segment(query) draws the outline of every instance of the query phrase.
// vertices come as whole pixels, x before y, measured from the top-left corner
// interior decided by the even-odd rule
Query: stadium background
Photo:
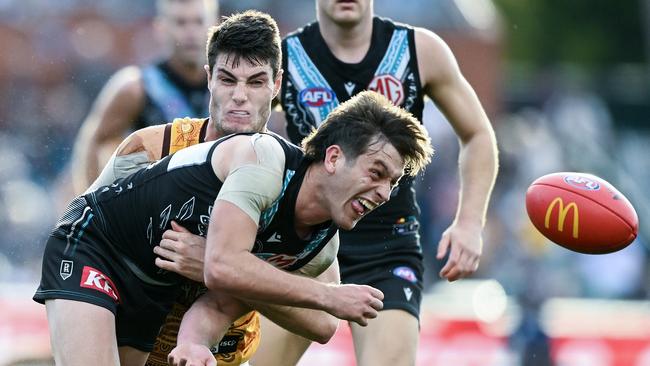
[[[650,320],[648,255],[650,159],[650,67],[650,1],[552,0],[375,0],[376,14],[435,30],[451,45],[467,78],[476,89],[493,122],[500,145],[501,168],[491,203],[484,239],[484,258],[475,277],[449,285],[435,279],[441,264],[433,258],[437,240],[455,212],[457,140],[433,106],[428,106],[425,122],[432,132],[437,157],[418,182],[423,216],[422,237],[427,269],[418,365],[426,365],[650,365]],[[127,64],[148,62],[160,55],[149,25],[154,12],[154,1],[0,0],[0,226],[4,230],[0,238],[0,366],[24,359],[26,366],[47,355],[49,346],[43,308],[29,300],[37,284],[44,240],[65,202],[61,197],[69,181],[64,173],[78,128],[103,84],[114,71]],[[614,184],[635,204],[641,223],[640,237],[624,251],[603,256],[577,255],[550,243],[536,232],[525,215],[524,194],[527,185],[540,175],[557,171],[582,171],[597,174]],[[283,35],[314,18],[313,0],[221,0],[221,14],[252,8],[268,12],[277,20]],[[301,365],[353,365],[353,354],[346,325],[341,327],[335,339],[327,346],[312,346]]]

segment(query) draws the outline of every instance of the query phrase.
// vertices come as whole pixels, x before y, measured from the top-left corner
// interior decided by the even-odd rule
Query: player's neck
[[[319,22],[319,30],[328,47],[335,57],[341,61],[347,63],[358,63],[362,61],[370,47],[372,35],[373,17],[369,16],[353,26],[345,27],[339,25],[324,17]]]
[[[331,219],[329,212],[322,198],[323,191],[321,188],[322,180],[322,173],[318,164],[312,164],[308,169],[301,184],[296,201],[295,210],[295,221],[296,233],[301,237],[310,236],[313,226],[320,224]]]
[[[173,58],[170,58],[167,63],[170,69],[172,69],[174,73],[181,77],[190,84],[199,84],[204,83],[206,78],[204,68],[199,64],[189,64]]]

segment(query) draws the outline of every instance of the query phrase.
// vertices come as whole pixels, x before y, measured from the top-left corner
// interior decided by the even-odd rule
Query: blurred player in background
[[[461,73],[454,56],[443,40],[429,30],[409,26],[374,16],[373,0],[316,0],[317,22],[309,24],[286,37],[283,43],[283,79],[281,102],[287,122],[287,132],[293,142],[298,142],[323,121],[336,106],[365,89],[375,90],[412,113],[421,121],[425,95],[430,97],[449,120],[460,141],[459,172],[460,178],[459,203],[454,221],[443,234],[438,246],[437,258],[449,257],[439,275],[451,282],[471,274],[478,268],[482,247],[482,235],[488,203],[497,172],[497,150],[493,129],[475,93]],[[367,284],[382,290],[385,295],[385,307],[366,327],[351,326],[358,365],[414,365],[418,341],[420,304],[422,296],[422,253],[419,241],[419,210],[416,204],[412,179],[403,179],[388,203],[371,214],[352,231],[342,232],[339,258],[342,282]],[[263,343],[253,361],[256,366],[295,364],[309,345],[309,341],[291,335],[269,323],[263,322],[262,330],[269,341]]]
[[[75,144],[72,167],[72,171],[75,194],[82,192],[92,183],[116,147],[129,132],[143,127],[164,123],[178,117],[204,117],[208,115],[208,107],[209,94],[203,69],[206,39],[206,30],[217,22],[218,6],[217,0],[156,0],[157,15],[154,21],[155,34],[166,51],[165,58],[155,63],[144,66],[128,66],[118,71],[104,86],[82,126]]]

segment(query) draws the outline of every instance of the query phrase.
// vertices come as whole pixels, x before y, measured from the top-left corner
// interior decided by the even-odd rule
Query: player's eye
[[[220,77],[219,80],[222,84],[229,85],[233,85],[235,82],[235,80],[231,78],[225,77]]]
[[[261,87],[265,85],[265,82],[263,80],[259,79],[256,79],[251,81],[248,83],[254,87]]]

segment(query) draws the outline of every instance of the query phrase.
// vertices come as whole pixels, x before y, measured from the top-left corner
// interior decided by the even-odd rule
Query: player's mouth
[[[362,197],[356,197],[352,202],[352,206],[355,212],[360,216],[362,216],[373,210],[380,205],[370,200],[368,200]]]
[[[246,118],[250,117],[250,113],[246,111],[240,110],[230,110],[232,111],[228,111],[227,114],[229,117],[238,118]]]

